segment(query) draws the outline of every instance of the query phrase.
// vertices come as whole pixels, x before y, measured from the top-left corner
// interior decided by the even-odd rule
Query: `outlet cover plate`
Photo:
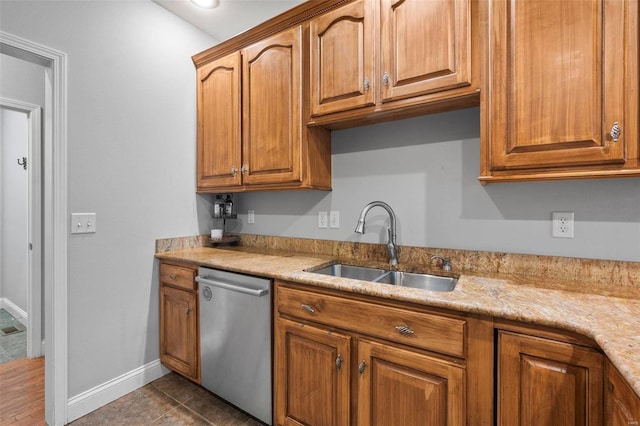
[[[574,212],[552,212],[552,237],[557,238],[574,238]]]

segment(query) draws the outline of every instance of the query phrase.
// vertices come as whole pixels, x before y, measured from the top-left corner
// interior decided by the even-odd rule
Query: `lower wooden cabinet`
[[[543,426],[578,425],[589,425],[594,426],[603,424],[603,376],[604,356],[594,349],[574,344],[540,337],[499,330],[497,344],[497,424],[506,426],[519,425]]]
[[[467,361],[462,358],[422,349],[422,346],[442,347],[453,353],[459,349],[464,357],[466,347],[467,319],[463,317],[447,316],[421,310],[406,309],[369,302],[343,294],[318,292],[288,283],[276,282],[276,316],[274,342],[274,421],[276,425],[337,426],[362,425],[394,426],[435,425],[452,426],[484,423],[467,420]],[[446,346],[439,342],[435,333],[439,328],[445,336],[458,336]],[[488,383],[488,404],[491,404],[491,383]]]
[[[465,368],[455,363],[396,347],[390,344],[376,342],[360,339],[358,343],[358,425],[466,425],[465,372]]]
[[[606,426],[636,426],[640,425],[640,399],[612,364],[607,361],[606,372],[605,423]]]
[[[280,425],[324,425],[328,426],[349,425],[350,419],[350,356],[351,338],[346,335],[279,318],[276,322],[276,356],[274,356],[274,368],[276,376],[276,423]]]
[[[200,382],[198,326],[198,298],[195,280],[196,269],[187,267],[168,264],[163,262],[160,266],[160,360],[168,368],[198,383]]]

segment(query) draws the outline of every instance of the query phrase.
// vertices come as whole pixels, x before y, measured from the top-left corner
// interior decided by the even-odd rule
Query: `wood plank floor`
[[[24,358],[0,364],[0,426],[9,425],[15,426],[20,425],[36,426],[45,424],[44,415],[44,357],[34,359]]]

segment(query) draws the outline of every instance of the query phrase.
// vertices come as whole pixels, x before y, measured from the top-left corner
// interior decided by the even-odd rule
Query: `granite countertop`
[[[155,254],[157,258],[191,263],[243,273],[297,282],[310,285],[384,298],[471,313],[480,314],[558,328],[578,333],[594,340],[618,369],[638,395],[640,395],[640,333],[640,319],[637,314],[640,310],[640,299],[633,297],[625,298],[586,292],[553,289],[548,283],[542,288],[536,284],[532,276],[529,281],[521,276],[481,276],[470,274],[460,275],[456,288],[451,292],[440,292],[409,288],[322,275],[303,271],[327,265],[333,262],[334,258],[304,253],[280,252],[262,252],[243,248],[223,249],[201,247]],[[569,288],[562,283],[558,283],[558,288]]]

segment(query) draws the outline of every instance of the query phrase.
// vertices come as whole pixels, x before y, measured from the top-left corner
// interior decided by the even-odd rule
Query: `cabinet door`
[[[603,421],[603,356],[594,350],[584,347],[562,342],[507,332],[500,332],[498,336],[498,402],[498,425],[544,426],[577,425],[601,425]]]
[[[470,0],[381,0],[381,38],[382,70],[382,102],[470,85],[471,81],[471,61]]]
[[[350,337],[311,326],[283,319],[277,319],[276,326],[274,366],[275,382],[275,420],[278,425],[348,426],[350,421]]]
[[[449,426],[466,424],[465,377],[465,368],[453,363],[380,343],[360,340],[358,344],[358,424],[363,426],[376,425],[382,426],[445,425]]]
[[[606,406],[606,426],[638,426],[640,423],[640,399],[610,362],[607,362],[607,369]]]
[[[312,20],[310,24],[311,50],[311,90],[312,116],[356,108],[374,103],[374,85],[376,81],[374,57],[375,37],[374,27],[375,1],[358,0]]]
[[[240,53],[236,52],[227,56],[207,64],[197,69],[197,190],[204,192],[217,188],[238,186],[242,184],[240,170],[241,164],[240,111]]]
[[[242,51],[243,61],[243,180],[246,185],[299,182],[301,178],[301,128],[302,124],[301,109],[302,102],[301,77],[301,44],[302,28],[298,26],[252,45]]]
[[[197,322],[198,314],[196,293],[178,289],[164,285],[160,285],[160,354],[162,363],[173,370],[195,381],[199,381],[198,348],[198,331]]]
[[[543,168],[545,172],[554,167],[620,163],[625,163],[625,138],[630,135],[625,132],[625,109],[634,95],[626,91],[627,65],[627,61],[637,61],[637,53],[627,54],[625,42],[628,38],[630,22],[635,22],[628,14],[630,0],[559,1],[553,0],[492,1],[490,47],[488,97],[489,117],[490,165],[492,170]],[[610,130],[617,121],[622,131],[616,141]]]

